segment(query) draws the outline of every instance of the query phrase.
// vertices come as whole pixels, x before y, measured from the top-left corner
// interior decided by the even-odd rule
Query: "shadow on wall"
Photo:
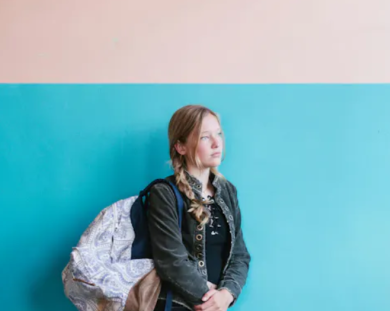
[[[45,250],[45,254],[51,254],[50,259],[42,259],[48,262],[43,269],[41,264],[33,266],[29,269],[32,273],[34,281],[30,290],[32,310],[47,311],[59,310],[64,311],[73,311],[77,309],[65,296],[62,282],[61,273],[69,260],[71,250],[77,243],[82,233],[102,209],[118,200],[131,196],[136,195],[155,178],[163,178],[172,173],[167,162],[169,158],[167,134],[167,129],[163,128],[136,134],[128,131],[105,150],[100,150],[99,161],[104,164],[97,166],[87,180],[94,184],[95,189],[88,188],[88,194],[81,189],[74,193],[82,193],[82,197],[72,198],[61,206],[74,206],[69,218],[64,220],[58,225],[64,228],[55,240],[56,245],[37,245]],[[69,182],[75,190],[80,183],[75,179]],[[50,206],[55,206],[59,202],[52,202]],[[93,182],[99,179],[98,184]],[[58,243],[63,246],[58,248]],[[82,167],[83,163],[77,163]]]

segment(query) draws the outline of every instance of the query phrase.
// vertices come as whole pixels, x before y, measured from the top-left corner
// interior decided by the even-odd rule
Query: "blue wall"
[[[115,201],[135,194],[151,180],[169,174],[167,128],[169,119],[175,110],[188,103],[202,103],[220,113],[227,138],[227,156],[220,169],[238,188],[246,242],[253,258],[248,283],[234,311],[390,311],[390,85],[0,85],[0,195],[2,248],[0,294],[3,311],[70,311],[75,309],[64,295],[60,274],[69,259],[71,247],[76,245],[80,235],[101,209]]]

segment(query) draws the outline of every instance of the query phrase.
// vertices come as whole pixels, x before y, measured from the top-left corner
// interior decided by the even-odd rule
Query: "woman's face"
[[[199,140],[198,147],[196,151],[196,154],[201,163],[202,168],[218,167],[221,163],[221,160],[223,147],[222,130],[218,121],[212,114],[208,114],[208,115],[204,117],[200,131],[200,135]]]

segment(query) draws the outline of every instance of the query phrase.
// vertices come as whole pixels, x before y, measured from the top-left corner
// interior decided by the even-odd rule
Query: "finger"
[[[216,293],[218,292],[218,291],[214,289],[210,289],[202,298],[202,301],[206,301]]]
[[[210,304],[209,303],[210,299],[209,301],[203,303],[199,305],[195,305],[194,307],[194,311],[202,311],[206,308],[204,307]],[[205,296],[202,298],[203,299]]]
[[[210,300],[200,305],[195,306],[194,309],[196,311],[210,311],[215,310],[215,304],[211,301],[213,300]]]
[[[216,310],[216,305],[214,300],[213,299],[209,299],[208,301],[200,305],[196,306],[195,310],[198,311],[211,311]]]

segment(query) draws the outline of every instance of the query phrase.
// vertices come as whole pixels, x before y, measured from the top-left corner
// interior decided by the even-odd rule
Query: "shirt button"
[[[205,264],[204,261],[200,260],[202,261],[198,261],[200,262],[198,263],[200,267],[204,267]]]
[[[203,237],[201,234],[197,234],[199,235],[196,235],[196,239],[199,241],[201,241]]]
[[[233,220],[233,216],[231,215],[229,215],[229,219],[232,220]]]
[[[207,271],[206,273],[206,270],[202,270],[202,274],[205,275],[206,275]]]
[[[202,229],[203,231],[203,226],[202,225],[198,225],[197,228],[197,230],[201,231]]]
[[[197,253],[197,257],[198,259],[202,259],[203,255],[202,253]]]

